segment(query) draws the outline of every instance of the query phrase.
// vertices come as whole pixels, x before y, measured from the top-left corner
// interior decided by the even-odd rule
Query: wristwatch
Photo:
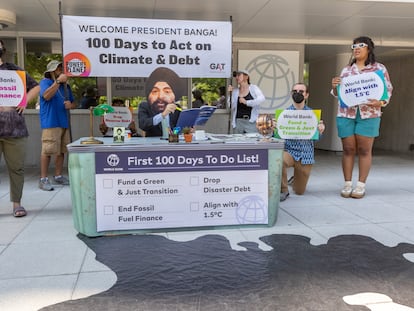
[[[57,80],[54,81],[58,84],[61,84],[61,81]]]

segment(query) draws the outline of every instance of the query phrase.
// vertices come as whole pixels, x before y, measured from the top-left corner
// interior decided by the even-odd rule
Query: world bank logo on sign
[[[256,195],[251,195],[243,198],[238,202],[238,206],[236,209],[236,217],[239,224],[267,224],[268,220],[268,209],[267,205],[262,198]]]
[[[114,154],[110,154],[109,156],[108,154],[107,160],[107,164],[112,167],[116,167],[119,164],[120,160],[118,156],[119,155]]]

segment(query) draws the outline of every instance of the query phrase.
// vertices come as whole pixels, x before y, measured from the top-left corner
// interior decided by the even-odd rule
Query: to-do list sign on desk
[[[170,228],[252,224],[268,224],[268,149],[236,149],[224,150],[189,150],[129,151],[95,152],[96,174],[96,203],[97,231]]]

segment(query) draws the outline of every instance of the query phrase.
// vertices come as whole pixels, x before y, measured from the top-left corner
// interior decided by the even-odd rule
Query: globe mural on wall
[[[263,92],[266,98],[266,102],[261,105],[261,112],[266,113],[273,113],[276,109],[285,108],[290,104],[290,91],[294,83],[297,83],[299,60],[298,62],[299,54],[297,51],[278,51],[271,53],[263,51],[239,51],[239,68],[244,68],[249,71],[251,83],[258,85]],[[295,59],[294,63],[291,59]]]

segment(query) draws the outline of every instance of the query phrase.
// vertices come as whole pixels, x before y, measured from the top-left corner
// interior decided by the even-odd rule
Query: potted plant
[[[192,141],[192,129],[189,127],[184,127],[182,131],[184,138],[185,142],[187,143],[191,143]]]

